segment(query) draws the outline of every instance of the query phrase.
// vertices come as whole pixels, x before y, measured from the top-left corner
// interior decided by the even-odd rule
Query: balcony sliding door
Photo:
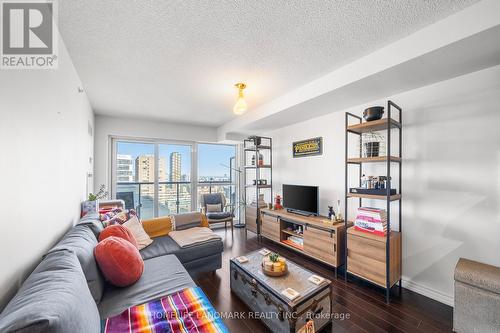
[[[191,211],[193,206],[191,177],[192,169],[192,160],[193,144],[146,142],[127,140],[113,139],[114,150],[113,159],[113,182],[112,191],[114,197],[125,201],[127,208],[135,208],[143,219]]]
[[[202,194],[211,193],[224,193],[227,203],[234,206],[236,209],[235,216],[238,216],[237,205],[238,197],[238,193],[237,189],[239,177],[238,167],[236,161],[236,146],[232,145],[214,144],[206,144],[198,143],[198,182],[197,189],[199,198]],[[200,201],[198,198],[198,206]]]

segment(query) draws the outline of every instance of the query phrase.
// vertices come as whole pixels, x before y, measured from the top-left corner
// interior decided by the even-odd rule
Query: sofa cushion
[[[96,260],[107,281],[116,286],[125,287],[133,284],[140,279],[144,269],[144,262],[136,246],[122,238],[111,236],[101,241],[96,247],[94,252]]]
[[[100,233],[99,238],[99,242],[111,236],[118,237],[130,242],[132,244],[137,248],[139,248],[136,240],[131,230],[121,225],[112,225],[107,227]]]
[[[229,212],[211,212],[206,214],[209,219],[212,220],[220,220],[227,219],[232,217],[232,214]]]
[[[223,244],[221,240],[216,240],[186,248],[182,248],[169,236],[156,237],[152,244],[146,248],[140,251],[141,255],[145,260],[161,256],[167,254],[174,254],[183,263],[189,262],[196,259],[206,257],[215,254],[219,254],[223,252]]]
[[[5,333],[13,332],[20,333],[25,333],[49,332],[54,333],[83,332],[96,333],[100,332],[100,319],[97,307],[88,288],[82,269],[75,253],[65,250],[49,253],[37,267],[20,288],[18,292],[0,315],[0,332]]]
[[[104,279],[98,267],[94,257],[94,249],[97,244],[97,240],[91,230],[87,226],[81,225],[77,225],[70,230],[48,253],[52,253],[57,251],[66,250],[75,252],[84,273],[89,288],[94,300],[98,303],[101,299],[104,287]]]
[[[129,229],[133,235],[136,241],[137,247],[140,250],[150,245],[153,241],[145,231],[139,220],[137,216],[132,216],[128,221],[123,224],[123,226]]]
[[[126,288],[119,288],[108,285],[104,293],[101,303],[98,305],[100,314],[102,319],[119,314],[131,306],[145,303],[187,288],[196,286],[192,279],[177,258],[171,254],[150,259],[145,261],[144,272],[141,278],[133,285]]]
[[[120,212],[117,212],[113,217],[108,220],[103,220],[102,222],[104,226],[119,224],[122,224],[126,222],[136,215],[137,218],[137,212],[133,209],[127,209],[129,210],[124,210]]]
[[[104,227],[102,223],[99,218],[99,214],[96,212],[92,212],[94,213],[89,213],[80,219],[80,222],[76,225],[84,225],[88,227],[94,234],[97,240],[97,237],[98,239],[100,233],[103,229]]]
[[[199,212],[188,212],[190,213],[175,214],[171,215],[172,226],[172,230],[182,230],[189,229],[195,227],[201,227],[203,219],[202,221],[203,214]]]

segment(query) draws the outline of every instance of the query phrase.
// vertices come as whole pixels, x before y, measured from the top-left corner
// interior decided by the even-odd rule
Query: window
[[[198,144],[198,199],[202,194],[211,193],[224,193],[228,204],[235,205],[238,199],[237,188],[239,178],[239,174],[236,161],[236,146],[232,145],[214,144]]]
[[[152,143],[114,140],[115,153],[114,164],[114,197],[125,200],[127,208],[135,208],[143,219],[191,211],[193,206],[191,192],[191,160],[192,144]]]
[[[220,144],[204,144],[155,141],[141,141],[113,139],[112,194],[114,198],[123,199],[127,208],[136,208],[141,218],[145,219],[196,210],[198,200],[200,195],[204,193],[224,193],[228,204],[234,204],[238,201],[237,187],[239,183],[239,174],[236,159],[236,146]]]

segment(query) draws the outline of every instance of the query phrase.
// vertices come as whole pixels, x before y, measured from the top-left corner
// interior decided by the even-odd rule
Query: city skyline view
[[[206,181],[212,177],[216,178],[229,177],[230,173],[230,169],[222,165],[229,166],[231,157],[234,157],[236,152],[235,146],[230,145],[212,144],[198,144],[198,179]],[[165,165],[167,177],[170,177],[170,164],[166,161],[170,160],[171,153],[175,152],[180,154],[181,164],[181,175],[186,175],[190,180],[191,172],[191,146],[179,144],[159,144],[159,158],[165,160]],[[117,144],[117,155],[130,155],[134,162],[138,156],[154,156],[154,143],[144,143],[119,141]],[[135,165],[134,167],[134,176],[135,174]]]
[[[198,144],[198,186],[193,189],[191,174],[191,145],[163,144],[158,144],[158,166],[156,166],[155,149],[155,144],[149,143],[123,142],[119,141],[117,145],[116,164],[117,197],[128,198],[130,207],[136,208],[144,219],[154,217],[154,208],[157,207],[160,216],[176,213],[188,212],[192,210],[192,195],[196,194],[198,198],[204,194],[217,192],[223,193],[229,202],[234,202],[236,198],[235,185],[205,185],[204,182],[215,181],[230,181],[231,172],[228,167],[235,155],[236,150],[234,145]],[[157,176],[159,182],[171,182],[175,184],[160,184],[156,190],[154,185],[149,184],[155,181]],[[157,192],[157,202],[154,195],[157,190]]]

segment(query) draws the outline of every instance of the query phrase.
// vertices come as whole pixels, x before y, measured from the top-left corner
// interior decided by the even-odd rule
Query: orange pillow
[[[167,216],[144,220],[142,220],[141,223],[146,233],[152,238],[164,236],[168,235],[171,230],[172,232],[172,222],[171,217]],[[201,217],[201,222],[200,227],[209,227],[208,219],[205,214],[200,213]]]
[[[168,234],[172,229],[171,217],[160,217],[147,220],[141,220],[142,226],[147,234],[152,238],[169,235]]]
[[[138,244],[132,232],[126,227],[122,225],[116,224],[118,225],[112,225],[105,228],[103,230],[99,235],[99,242],[103,241],[105,239],[112,236],[121,238],[128,241],[133,244],[136,248],[138,248]]]
[[[123,287],[131,285],[138,281],[142,275],[144,268],[144,262],[137,248],[128,241],[118,237],[111,236],[98,243],[94,250],[94,256],[106,280],[112,284],[119,287]]]

